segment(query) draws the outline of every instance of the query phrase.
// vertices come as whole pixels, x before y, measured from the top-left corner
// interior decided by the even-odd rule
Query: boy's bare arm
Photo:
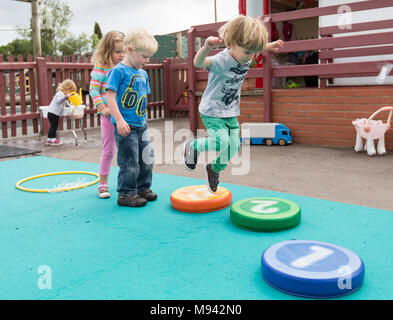
[[[116,99],[116,92],[113,92],[115,91],[109,89],[107,92],[107,97],[108,105],[110,112],[113,116],[116,122],[116,125],[118,133],[122,136],[127,136],[130,131],[130,128],[123,118],[119,110]]]
[[[272,51],[272,52],[276,52],[283,47],[284,44],[282,40],[276,40],[278,41],[271,42],[266,44],[265,50]]]
[[[206,39],[206,40],[203,47],[199,49],[194,59],[194,66],[198,68],[205,68],[210,66],[211,64],[211,60],[207,55],[210,51],[210,50],[219,45],[222,41],[220,38],[211,36]]]

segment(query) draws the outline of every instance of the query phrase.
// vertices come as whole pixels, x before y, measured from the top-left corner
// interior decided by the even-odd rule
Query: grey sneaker
[[[191,171],[195,170],[198,158],[199,152],[195,150],[194,149],[191,144],[193,140],[192,138],[184,143],[183,148],[184,162],[186,169],[190,170]]]
[[[118,197],[117,204],[120,206],[139,207],[145,206],[147,202],[147,200],[141,197],[137,194],[132,194],[134,195],[128,194],[124,195],[119,195]]]
[[[217,191],[217,189],[219,182],[219,173],[217,173],[212,169],[212,165],[209,163],[205,165],[206,177],[208,190],[213,193]]]

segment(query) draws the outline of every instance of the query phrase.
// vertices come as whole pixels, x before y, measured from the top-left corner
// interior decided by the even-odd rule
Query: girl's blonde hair
[[[145,50],[153,54],[158,50],[158,44],[156,40],[147,30],[141,29],[135,29],[127,32],[126,36],[124,40],[123,46],[126,53],[129,46],[133,51],[141,51]]]
[[[262,21],[257,18],[249,17],[241,15],[229,21],[219,28],[219,35],[225,42],[226,46],[237,45],[250,51],[254,52],[258,52],[263,51],[268,41],[268,34],[267,30]]]
[[[56,91],[69,92],[76,92],[77,90],[77,89],[76,85],[74,81],[70,79],[67,79],[65,80],[59,84],[56,90]]]
[[[125,41],[124,40],[125,35],[122,32],[114,30],[115,31],[110,31],[105,34],[100,40],[93,54],[92,59],[93,64],[99,64],[104,65],[108,67],[112,67],[114,65],[112,59],[112,53],[115,48],[116,43]]]

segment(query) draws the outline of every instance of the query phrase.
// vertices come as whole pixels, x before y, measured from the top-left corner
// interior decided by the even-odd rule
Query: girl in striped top
[[[107,76],[110,69],[115,65],[122,61],[124,57],[123,43],[124,39],[124,33],[117,31],[110,31],[101,38],[93,55],[92,61],[95,65],[91,73],[90,87],[89,92],[94,104],[97,108],[100,115],[102,139],[102,148],[99,171],[100,179],[98,193],[99,198],[110,198],[108,186],[108,177],[115,152],[115,148],[116,144],[114,136],[114,128],[110,118],[110,112],[107,103],[106,92]]]

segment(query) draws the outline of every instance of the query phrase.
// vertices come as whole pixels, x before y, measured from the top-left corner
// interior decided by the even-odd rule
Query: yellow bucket
[[[70,97],[68,98],[69,100],[75,107],[81,105],[83,102],[80,94],[79,96],[76,92],[72,92]],[[81,89],[80,92],[81,94]]]

